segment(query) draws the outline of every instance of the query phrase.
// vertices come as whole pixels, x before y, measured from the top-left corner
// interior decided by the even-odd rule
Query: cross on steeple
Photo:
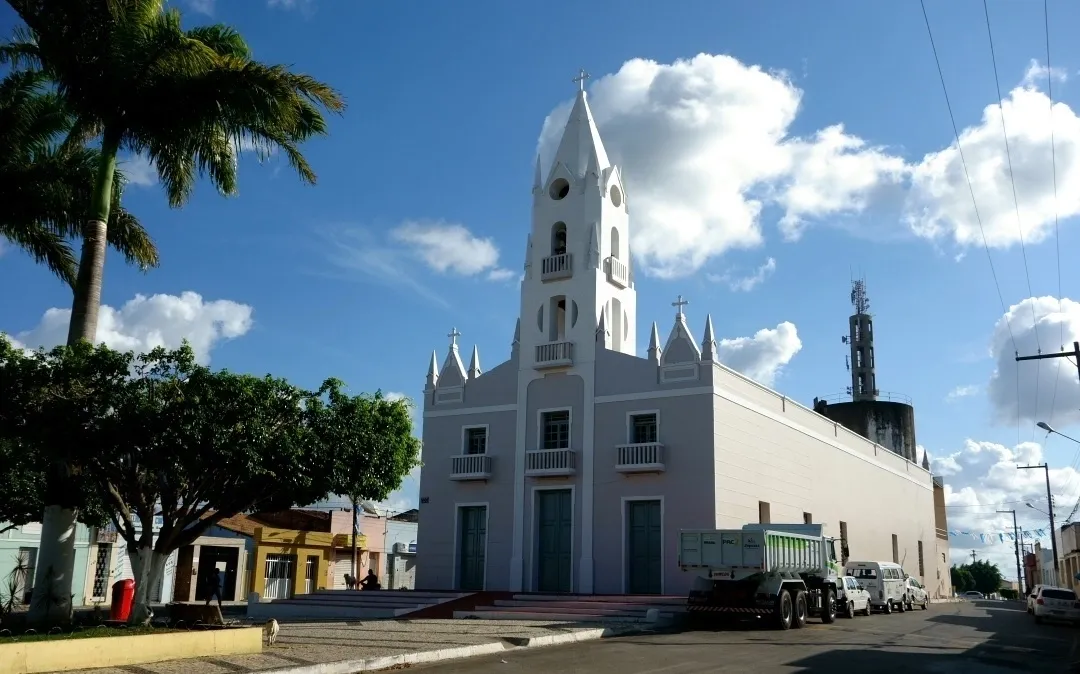
[[[677,308],[677,315],[682,317],[683,313],[683,306],[684,306],[690,303],[686,300],[684,300],[681,294],[678,296],[676,301],[671,304]]]
[[[461,332],[457,331],[455,326],[447,336],[451,339],[450,347],[457,347],[457,337],[461,336]]]
[[[583,69],[580,68],[579,75],[571,80],[578,84],[579,88],[579,91],[583,91],[585,86],[585,80],[589,79],[590,75]]]

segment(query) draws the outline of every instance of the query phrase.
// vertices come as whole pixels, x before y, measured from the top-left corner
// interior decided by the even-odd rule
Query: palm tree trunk
[[[70,471],[66,463],[58,461],[47,478],[46,492],[48,499],[42,523],[37,568],[29,618],[36,625],[68,624],[71,619],[77,512],[66,502],[73,492],[65,487]],[[112,188],[116,168],[119,140],[106,131],[103,141],[101,154],[88,221],[84,229],[84,240],[75,289],[67,343],[69,347],[81,341],[95,342],[100,303],[107,238],[107,225],[111,208]]]

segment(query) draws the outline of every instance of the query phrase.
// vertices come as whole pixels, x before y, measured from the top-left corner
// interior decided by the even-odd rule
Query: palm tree
[[[183,30],[179,11],[165,8],[165,0],[7,0],[26,24],[26,29],[0,48],[0,62],[43,71],[77,117],[70,138],[80,144],[91,138],[100,139],[100,153],[76,281],[68,344],[95,340],[103,273],[103,263],[118,152],[141,153],[153,163],[172,207],[184,205],[199,175],[205,175],[225,196],[236,192],[236,158],[242,143],[264,155],[280,149],[303,182],[314,183],[317,177],[298,148],[306,139],[328,133],[322,110],[342,112],[345,103],[331,87],[307,75],[293,73],[286,66],[257,63],[239,32],[220,24]],[[50,588],[52,596],[69,597],[73,560],[73,537],[66,534],[75,524],[75,512],[62,507],[65,469],[49,478],[58,488],[48,490],[35,587]],[[33,605],[31,618],[67,620],[70,606]]]
[[[46,78],[40,71],[12,72],[0,82],[0,236],[23,250],[71,287],[75,284],[77,265],[70,241],[81,236],[83,216],[92,190],[99,154],[97,149],[59,145],[75,121],[60,98],[45,89]],[[157,266],[159,259],[156,247],[138,220],[123,208],[113,208],[108,229],[108,242],[130,262],[144,269]],[[114,186],[113,201],[119,203],[124,178],[120,175]]]

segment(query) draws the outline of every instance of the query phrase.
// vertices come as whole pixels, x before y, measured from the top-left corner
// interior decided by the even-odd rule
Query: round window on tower
[[[622,197],[621,192],[617,186],[611,186],[609,194],[612,204],[616,207],[620,207],[622,204]]]
[[[549,195],[554,200],[561,200],[567,196],[569,192],[570,186],[569,182],[564,178],[557,178],[551,185],[549,189]]]

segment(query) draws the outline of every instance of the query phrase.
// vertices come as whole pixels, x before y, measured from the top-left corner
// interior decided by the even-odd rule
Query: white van
[[[905,591],[905,573],[900,565],[890,562],[858,561],[849,561],[845,566],[845,575],[855,578],[870,594],[874,608],[890,615],[895,607],[901,612],[905,611],[904,595]]]

